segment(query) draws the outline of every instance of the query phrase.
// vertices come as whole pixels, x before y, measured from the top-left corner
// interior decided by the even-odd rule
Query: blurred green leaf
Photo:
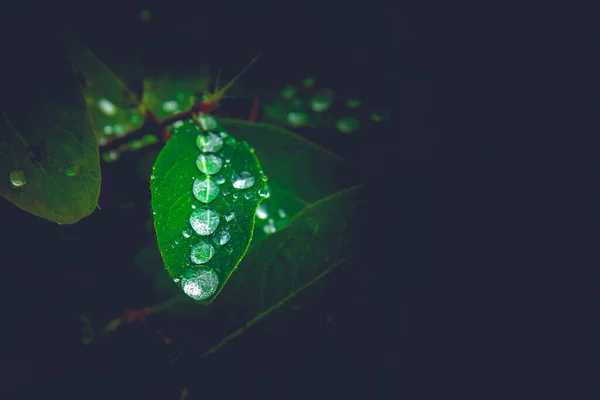
[[[3,78],[3,89],[0,95],[0,177],[0,194],[22,209],[42,218],[61,224],[72,224],[95,211],[99,195],[101,178],[97,143],[81,89],[72,68],[62,55],[57,52],[37,59],[35,64],[23,65],[13,75]]]

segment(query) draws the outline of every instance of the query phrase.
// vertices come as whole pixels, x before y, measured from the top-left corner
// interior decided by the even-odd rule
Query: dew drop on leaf
[[[217,289],[219,281],[217,274],[213,270],[209,271],[198,271],[194,273],[191,273],[187,276],[182,278],[181,283],[184,293],[195,300],[203,300],[211,296]]]
[[[246,189],[252,187],[254,183],[254,177],[249,172],[245,171],[240,171],[242,172],[237,172],[232,175],[232,184],[234,188],[239,189]]]
[[[289,124],[295,127],[300,127],[306,125],[308,122],[308,116],[306,113],[302,112],[298,112],[294,111],[287,114],[286,119]]]
[[[318,113],[323,112],[330,108],[333,103],[334,98],[334,94],[332,90],[328,89],[320,89],[314,93],[310,100],[310,108],[314,111]]]
[[[209,235],[213,233],[216,229],[219,223],[219,216],[217,212],[213,210],[205,208],[197,209],[192,212],[190,218],[190,224],[193,230],[200,235]],[[225,218],[227,219],[227,215]]]
[[[218,196],[219,192],[219,188],[217,184],[209,177],[211,176],[207,176],[203,179],[196,178],[193,183],[192,192],[196,199],[204,203],[208,203],[214,200]]]
[[[285,218],[287,215],[284,210],[280,208],[278,211],[278,214],[280,218]]]
[[[269,191],[268,186],[267,187],[261,188],[260,188],[258,192],[259,196],[265,198],[269,195]]]
[[[266,208],[263,204],[260,204],[257,209],[255,213],[256,216],[260,219],[265,219],[269,216],[268,215]]]
[[[197,136],[196,143],[199,149],[203,152],[217,152],[222,148],[223,144],[223,139],[219,136],[212,132],[208,132],[207,134],[200,134]]]
[[[340,132],[345,133],[351,133],[359,129],[359,120],[353,117],[343,117],[338,119],[337,119],[335,123],[336,127]]]
[[[98,107],[104,114],[108,116],[112,116],[116,115],[118,110],[114,104],[110,101],[104,98],[100,98],[97,102]]]
[[[248,192],[244,193],[244,198],[247,199],[251,199],[253,197],[253,193],[251,192]]]
[[[218,125],[216,121],[212,116],[208,115],[201,115],[198,117],[198,121],[202,127],[204,131],[212,130],[216,129]]]
[[[77,176],[80,171],[80,166],[78,165],[73,165],[65,170],[65,175],[71,177]]]
[[[216,233],[214,239],[213,239],[216,244],[220,245],[224,245],[229,241],[231,237],[230,233],[225,230],[223,230]]]
[[[27,180],[26,176],[25,171],[24,171],[20,169],[16,169],[11,171],[9,175],[10,181],[13,186],[18,188],[23,186],[27,184]]]
[[[221,176],[217,177],[216,180],[217,184],[221,185],[221,184],[225,183],[225,178]]]
[[[171,100],[169,101],[165,101],[162,105],[162,109],[166,112],[172,112],[176,111],[178,107],[178,103],[175,101]]]
[[[231,221],[235,216],[235,213],[233,212],[230,213],[225,215],[224,217],[227,222]]]
[[[188,238],[191,236],[191,230],[186,228],[182,232],[183,237]]]
[[[209,261],[213,256],[215,252],[213,246],[200,239],[197,244],[193,246],[191,250],[190,257],[191,261],[196,264],[203,264]]]
[[[230,192],[226,189],[225,188],[222,192],[223,196],[228,196]]]
[[[213,154],[200,154],[197,159],[196,163],[199,170],[204,173],[208,175],[212,175],[217,173],[221,169],[222,163],[221,158]],[[219,180],[216,181],[219,183]]]

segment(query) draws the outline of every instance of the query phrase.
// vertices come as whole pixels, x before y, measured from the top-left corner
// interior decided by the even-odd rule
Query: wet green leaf
[[[151,179],[152,205],[158,245],[168,272],[187,295],[197,300],[212,301],[223,287],[246,252],[252,237],[255,210],[262,199],[258,192],[267,187],[257,158],[248,144],[235,138],[234,133],[219,128],[211,117],[205,117],[203,127],[211,129],[202,130],[196,123],[189,121],[176,129],[174,134],[157,158]]]
[[[22,65],[13,75],[3,78],[3,89],[0,97],[0,194],[22,209],[42,218],[61,224],[72,224],[95,211],[99,195],[101,179],[97,143],[81,89],[70,65],[58,51],[37,59],[34,64]]]

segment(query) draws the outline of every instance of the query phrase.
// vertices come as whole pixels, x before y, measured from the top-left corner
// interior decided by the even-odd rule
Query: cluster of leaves
[[[202,118],[189,111],[200,104],[210,82],[210,75],[204,70],[191,80],[178,80],[168,77],[146,79],[143,92],[135,93],[86,48],[67,39],[66,52],[46,60],[46,69],[15,91],[2,92],[0,135],[0,194],[17,206],[35,215],[60,224],[74,223],[96,210],[100,187],[100,167],[99,146],[118,142],[103,159],[114,162],[121,152],[164,143],[169,137],[163,130],[170,129],[175,135],[162,149],[154,168],[153,201],[158,242],[149,242],[134,262],[155,279],[156,290],[164,301],[151,311],[169,311],[200,316],[217,327],[200,340],[208,354],[276,309],[293,302],[299,295],[316,286],[333,270],[350,258],[355,247],[355,209],[361,186],[348,175],[342,159],[287,129],[269,124],[222,118],[217,119],[218,126],[235,140],[250,144],[233,148],[228,156],[244,168],[255,160],[257,170],[265,179],[268,190],[236,210],[243,234],[230,244],[236,257],[227,259],[227,275],[209,304],[192,300],[175,281],[182,272],[176,261],[189,259],[189,248],[173,249],[165,245],[181,235],[187,219],[170,220],[193,210],[192,179],[197,175],[195,136],[210,133],[211,127],[201,126]],[[184,124],[192,123],[202,128],[195,134],[184,133]],[[89,343],[91,335],[87,328],[85,341]]]

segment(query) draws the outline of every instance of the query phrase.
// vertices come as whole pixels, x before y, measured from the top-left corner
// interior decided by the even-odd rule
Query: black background
[[[108,342],[82,348],[79,315],[85,313],[102,322],[122,314],[122,309],[147,307],[151,282],[140,275],[131,261],[145,240],[140,233],[147,218],[147,209],[119,210],[119,203],[130,201],[141,203],[149,198],[148,187],[137,175],[138,157],[126,157],[116,164],[104,165],[100,210],[74,226],[59,226],[29,215],[2,199],[0,205],[2,248],[2,329],[0,387],[11,398],[56,394],[62,398],[177,398],[182,388],[189,387],[191,398],[219,394],[225,397],[258,395],[287,399],[341,396],[383,398],[406,385],[405,347],[409,347],[407,289],[424,278],[433,218],[430,162],[437,134],[430,120],[433,91],[427,35],[428,21],[412,8],[381,3],[321,2],[151,2],[123,1],[69,5],[24,3],[5,6],[13,10],[4,14],[2,43],[17,65],[35,56],[35,46],[52,41],[52,33],[68,30],[100,53],[108,63],[134,58],[146,68],[161,70],[189,68],[201,63],[222,67],[225,76],[232,76],[260,51],[264,55],[245,77],[259,88],[274,88],[304,76],[309,71],[334,87],[388,106],[393,112],[389,124],[375,133],[341,141],[321,140],[331,150],[350,157],[354,171],[369,185],[360,208],[364,234],[362,251],[332,288],[305,308],[274,317],[272,321],[249,329],[241,338],[226,345],[214,359],[202,360],[176,352],[163,344],[145,324],[133,324],[118,331]],[[157,320],[173,336],[186,325]],[[139,21],[138,14],[145,7],[153,12],[150,22]]]

